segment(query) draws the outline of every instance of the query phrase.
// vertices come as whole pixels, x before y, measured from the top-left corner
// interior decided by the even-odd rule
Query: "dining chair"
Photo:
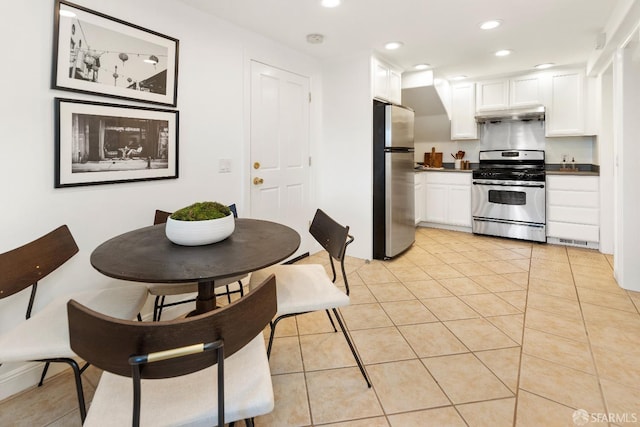
[[[315,214],[309,230],[311,234],[328,253],[333,276],[330,280],[322,265],[314,264],[297,265],[293,264],[277,265],[265,268],[252,273],[249,285],[250,290],[256,284],[260,283],[268,275],[275,274],[277,281],[277,290],[278,308],[275,318],[270,324],[270,333],[267,351],[267,355],[271,353],[276,327],[279,321],[285,318],[314,311],[326,311],[335,332],[337,332],[329,311],[332,311],[344,336],[368,387],[372,387],[370,381],[354,345],[339,313],[338,308],[349,304],[349,286],[344,264],[347,246],[354,241],[354,237],[349,234],[349,227],[340,225],[319,208]],[[339,262],[345,289],[345,293],[335,285],[337,275],[334,261]]]
[[[0,254],[0,299],[10,297],[31,286],[29,300],[26,310],[26,319],[0,335],[0,363],[19,362],[46,362],[38,386],[42,385],[51,362],[66,363],[73,369],[80,414],[83,421],[86,413],[81,375],[88,365],[81,366],[73,359],[78,356],[71,349],[68,335],[66,303],[71,297],[98,312],[125,319],[132,319],[137,316],[148,295],[146,289],[141,286],[131,286],[85,291],[57,297],[37,312],[33,311],[38,285],[51,286],[56,281],[65,280],[59,276],[54,280],[42,281],[45,277],[57,269],[77,253],[79,249],[68,227],[63,225],[35,240],[13,250]],[[21,297],[15,295],[16,301]]]
[[[147,285],[149,294],[154,296],[153,320],[158,322],[161,318],[162,312],[164,308],[188,303],[196,302],[195,298],[166,303],[164,299],[168,296],[182,295],[194,293],[198,291],[198,282],[180,283],[176,284],[168,283],[155,283]],[[242,280],[246,275],[236,276],[224,279],[216,280],[216,288],[224,286],[226,291],[215,294],[217,296],[226,296],[228,303],[231,303],[231,296],[237,293],[244,297],[244,287]],[[156,210],[154,218],[154,225],[166,223],[167,218],[173,213],[161,210]],[[236,219],[238,217],[235,203],[228,206]],[[232,290],[229,287],[236,282],[238,283],[238,289]]]
[[[168,425],[213,426],[244,419],[247,425],[252,426],[254,417],[270,412],[275,405],[269,365],[262,331],[276,312],[276,279],[272,274],[245,296],[228,305],[196,316],[156,322],[136,322],[117,319],[98,313],[73,300],[68,303],[69,331],[72,349],[83,358],[104,371],[97,386],[84,426],[164,426]]]

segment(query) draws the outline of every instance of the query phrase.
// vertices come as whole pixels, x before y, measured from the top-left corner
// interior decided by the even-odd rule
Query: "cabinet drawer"
[[[423,172],[426,176],[425,182],[429,184],[436,184],[459,185],[471,185],[472,174],[465,172]]]
[[[595,208],[595,209],[599,208],[599,204],[598,193],[590,192],[568,191],[549,190],[547,193],[547,202],[549,207],[555,206],[574,207]]]
[[[547,189],[550,190],[580,191],[591,192],[599,192],[599,177],[593,176],[563,176],[549,175],[546,177]]]
[[[547,237],[555,237],[559,238],[592,242],[599,242],[599,227],[594,225],[588,225],[551,221],[547,221]]]
[[[599,209],[589,208],[581,208],[562,206],[550,206],[547,211],[547,220],[550,221],[572,223],[590,225],[599,225]]]

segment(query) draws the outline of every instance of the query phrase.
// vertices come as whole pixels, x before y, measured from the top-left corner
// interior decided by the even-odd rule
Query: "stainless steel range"
[[[541,242],[546,242],[546,209],[545,172],[545,154],[543,150],[532,150],[511,149],[507,150],[488,150],[479,152],[479,168],[473,172],[472,200],[473,233],[513,238]]]

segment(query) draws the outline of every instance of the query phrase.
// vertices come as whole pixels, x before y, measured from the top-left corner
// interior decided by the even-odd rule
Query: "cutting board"
[[[432,150],[432,152],[428,153],[428,152],[424,154],[424,166],[427,167],[440,168],[442,167],[443,159],[443,153],[441,152],[436,152]]]

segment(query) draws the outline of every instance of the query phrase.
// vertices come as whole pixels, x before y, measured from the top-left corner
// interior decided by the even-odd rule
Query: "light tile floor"
[[[256,426],[393,426],[523,426],[623,426],[640,424],[640,293],[622,291],[612,277],[612,258],[590,250],[477,236],[466,233],[425,228],[417,230],[416,243],[408,252],[390,262],[347,259],[352,304],[341,311],[374,386],[368,390],[341,334],[334,334],[324,313],[308,314],[280,322],[271,359],[276,406],[274,412],[256,419]],[[71,374],[64,373],[48,380],[42,388],[35,388],[0,403],[0,426],[79,426]],[[90,401],[100,372],[90,369],[86,374],[87,397]],[[316,254],[303,261],[328,265],[324,254]]]

